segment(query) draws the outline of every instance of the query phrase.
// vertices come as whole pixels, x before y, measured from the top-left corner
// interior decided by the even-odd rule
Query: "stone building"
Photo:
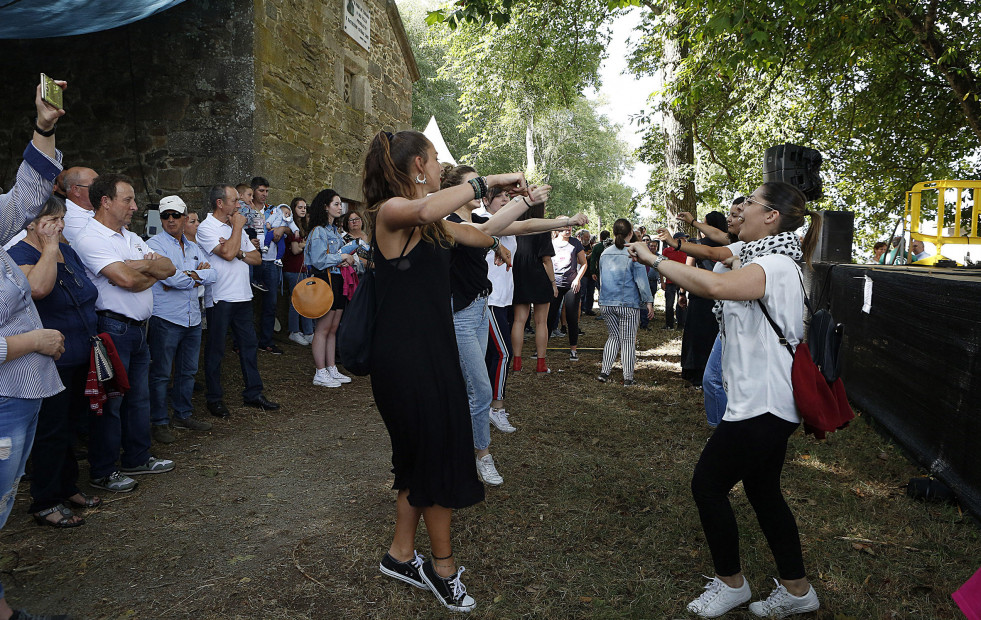
[[[286,202],[298,194],[310,201],[318,190],[331,186],[353,204],[361,199],[360,171],[368,139],[380,129],[394,131],[410,127],[412,83],[420,76],[394,0],[192,0],[133,24],[98,33],[62,38],[0,41],[0,74],[4,79],[6,95],[0,103],[0,186],[10,187],[30,130],[30,95],[40,72],[70,81],[64,100],[68,114],[58,126],[58,146],[65,154],[65,166],[84,165],[99,171],[120,171],[135,179],[140,202],[155,205],[161,195],[179,193],[192,208],[204,208],[207,189],[216,182],[242,183],[259,174],[272,182],[272,202]],[[134,218],[133,230],[142,229],[142,218]]]

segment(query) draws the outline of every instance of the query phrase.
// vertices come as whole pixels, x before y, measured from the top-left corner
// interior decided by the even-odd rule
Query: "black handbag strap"
[[[80,304],[69,286],[67,286],[63,279],[60,276],[57,281],[66,291],[69,295],[78,314],[83,324],[88,330],[90,339],[98,338],[96,329],[93,329],[82,312]],[[64,264],[68,272],[77,280],[74,273],[68,265],[67,259]]]
[[[796,350],[790,345],[783,332],[773,319],[760,299],[756,299],[757,302],[763,314],[777,335],[781,345],[785,347],[794,358]],[[804,286],[800,271],[798,274],[802,289],[804,302],[809,312],[813,315],[814,311],[808,298]]]

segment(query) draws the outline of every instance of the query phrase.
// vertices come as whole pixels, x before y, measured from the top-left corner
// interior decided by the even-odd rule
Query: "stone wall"
[[[256,166],[273,185],[272,200],[288,202],[289,191],[296,190],[309,201],[322,188],[333,187],[346,199],[355,203],[361,199],[361,166],[369,138],[381,129],[393,131],[410,127],[412,82],[419,76],[410,52],[407,57],[398,37],[405,37],[394,0],[364,0],[371,13],[371,51],[364,50],[343,31],[344,0],[256,0],[255,47],[256,116],[260,134]],[[345,72],[348,84],[345,97]]]
[[[344,33],[341,16],[345,0],[201,0],[182,4],[140,22],[109,31],[74,37],[22,41],[0,40],[6,95],[0,102],[0,186],[10,187],[30,132],[32,92],[41,71],[70,82],[64,99],[68,114],[58,126],[58,146],[65,154],[65,166],[84,165],[101,172],[120,171],[134,178],[141,204],[157,203],[161,195],[177,193],[194,209],[203,209],[208,188],[216,182],[240,183],[260,174],[272,182],[271,201],[286,202],[296,194],[311,200],[319,189],[332,186],[354,203],[361,198],[360,168],[368,138],[380,129],[395,130],[409,127],[411,116],[411,83],[419,77],[393,0],[363,0],[371,12],[371,51],[366,51]],[[133,230],[142,231],[142,215],[134,218]],[[352,77],[345,100],[345,71]]]
[[[192,208],[202,208],[208,187],[217,181],[247,178],[254,167],[254,90],[252,3],[246,0],[219,0],[215,2],[187,2],[145,20],[113,30],[81,36],[38,40],[0,41],[7,95],[0,103],[0,185],[10,187],[20,155],[31,133],[26,118],[33,115],[32,92],[41,71],[70,82],[64,98],[67,114],[58,128],[58,147],[65,153],[65,166],[84,165],[99,171],[123,172],[135,180],[141,204],[156,203],[161,194],[179,193]],[[134,218],[133,230],[142,230],[142,216]]]

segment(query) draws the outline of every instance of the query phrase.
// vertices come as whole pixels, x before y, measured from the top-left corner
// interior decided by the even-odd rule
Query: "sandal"
[[[67,499],[67,502],[78,508],[90,509],[98,507],[102,504],[102,499],[97,496],[91,496],[79,490],[77,493]],[[83,501],[77,501],[73,498],[76,496],[80,496]]]
[[[34,519],[38,525],[46,525],[59,528],[71,528],[83,525],[86,522],[81,518],[74,520],[76,516],[72,511],[63,504],[59,504],[51,508],[33,514]],[[55,513],[59,513],[63,516],[57,521],[48,520],[46,517]]]

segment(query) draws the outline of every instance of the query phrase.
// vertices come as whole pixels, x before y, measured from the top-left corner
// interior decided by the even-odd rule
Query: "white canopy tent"
[[[457,164],[445,142],[437,122],[435,116],[431,116],[429,123],[423,133],[426,137],[435,147],[439,161],[446,163]]]

